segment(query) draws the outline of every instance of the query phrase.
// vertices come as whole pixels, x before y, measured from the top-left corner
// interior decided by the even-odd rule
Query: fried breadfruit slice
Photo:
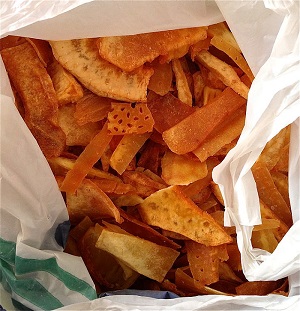
[[[136,102],[146,102],[147,88],[150,78],[153,73],[153,69],[151,68],[141,67],[133,72],[129,73],[123,71],[114,65],[105,60],[100,57],[96,42],[97,39],[75,39],[77,40],[54,41],[50,41],[53,53],[58,62],[72,74],[88,89],[99,96],[107,97],[123,101]]]
[[[171,30],[156,32],[133,35],[105,37],[99,39],[97,43],[99,48],[99,53],[103,58],[122,69],[126,71],[131,71],[138,68],[146,62],[150,62],[159,56],[164,56],[176,50],[184,48],[206,38],[207,36],[206,27],[197,27],[193,28],[190,28]]]
[[[66,138],[64,133],[58,125],[58,101],[51,79],[44,66],[33,47],[28,41],[13,47],[2,50],[1,53],[7,72],[14,87],[21,99],[24,106],[25,112],[24,119],[28,127],[37,141],[46,158],[50,158],[57,157],[61,154],[65,147]]]

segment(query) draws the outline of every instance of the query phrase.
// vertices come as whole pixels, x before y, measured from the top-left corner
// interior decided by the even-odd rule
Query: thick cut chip
[[[65,192],[74,193],[82,181],[90,171],[94,165],[101,157],[111,140],[113,136],[108,135],[107,124],[106,122],[101,131],[93,138],[80,155],[76,160],[71,170],[67,174],[62,184],[60,189]]]
[[[50,45],[49,44],[47,41],[33,38],[25,38],[32,46],[36,52],[39,58],[45,67],[47,67],[50,62],[52,61],[53,57]]]
[[[160,157],[162,153],[163,155],[164,148],[163,146],[149,139],[145,144],[140,154],[137,165],[146,169],[148,169],[153,172],[157,174],[159,168],[160,162]]]
[[[91,219],[87,216],[85,216],[80,222],[69,231],[69,237],[71,237],[76,241],[80,241],[81,237],[82,238],[89,228],[94,226],[94,224]]]
[[[246,104],[246,100],[233,91],[231,88],[227,88],[209,104],[197,109],[190,115],[172,127],[164,131],[162,134],[164,140],[170,149],[177,154],[184,154],[194,150],[202,143],[203,143],[208,136],[237,110]]]
[[[80,84],[76,80],[69,72],[65,70],[63,66],[55,60],[54,60],[47,69],[52,80],[57,96],[60,106],[71,102],[75,102],[83,97],[83,90]]]
[[[193,152],[201,161],[205,161],[209,157],[215,155],[221,148],[230,143],[238,137],[239,137],[241,133],[245,123],[245,107],[240,107],[234,115],[234,118],[230,118],[225,122],[221,128],[220,128],[214,133],[207,138],[201,145],[196,148]]]
[[[249,66],[246,61],[241,52],[232,46],[222,38],[218,36],[216,36],[211,39],[211,44],[228,55],[239,67],[246,74],[250,80],[251,81],[253,81],[254,77],[254,76]]]
[[[19,36],[7,35],[9,36],[4,37],[0,39],[0,51],[2,51],[2,50],[23,44],[26,40],[26,38]]]
[[[195,105],[200,107],[203,105],[203,101],[202,96],[203,98],[203,92],[205,87],[205,83],[201,73],[200,71],[196,71],[192,76],[193,80],[193,84],[194,98]]]
[[[123,221],[119,226],[126,231],[131,234],[150,241],[159,245],[169,247],[175,249],[181,248],[180,247],[180,245],[179,245],[170,239],[169,239],[165,236],[161,234],[156,230],[151,227],[145,223],[126,213],[122,210],[120,210],[121,216],[123,219]]]
[[[189,115],[193,113],[195,109],[185,104],[177,98],[170,93],[169,93],[162,97],[158,96],[152,100],[148,101],[148,107],[152,114],[153,118],[155,122],[153,127],[160,133],[170,128],[175,125]]]
[[[58,111],[58,103],[55,91],[51,79],[35,51],[30,43],[26,42],[22,44],[11,48],[2,50],[1,55],[13,85],[21,98],[25,109],[25,114],[24,119],[28,127],[37,141],[46,158],[58,157],[63,151],[65,147],[65,135],[61,128],[57,125]]]
[[[292,224],[292,216],[290,208],[287,204],[275,185],[271,175],[266,165],[262,162],[256,162],[252,168],[252,172],[257,186],[257,190],[260,198],[286,225],[291,226]]]
[[[276,172],[270,171],[272,172],[270,172],[275,185],[285,201],[288,206],[290,206],[289,191],[288,176],[283,173],[274,171]]]
[[[205,295],[229,295],[228,293],[224,292],[205,286],[199,287],[201,286],[196,286],[193,278],[186,272],[189,272],[184,270],[186,269],[178,268],[175,272],[175,283],[177,287],[181,290],[185,292],[196,294]]]
[[[195,57],[196,61],[200,63],[216,74],[225,85],[231,87],[233,90],[246,99],[248,98],[249,88],[242,82],[237,74],[233,68],[229,65],[216,57],[205,50],[201,50]]]
[[[101,125],[99,122],[89,123],[79,126],[76,121],[74,117],[75,109],[75,104],[65,105],[60,107],[58,113],[58,123],[66,135],[66,146],[86,146],[91,140],[101,129]]]
[[[130,134],[124,135],[116,148],[112,154],[110,160],[110,166],[115,170],[121,175],[125,171],[129,164],[135,156],[136,154],[150,136],[150,133],[145,133],[143,134]]]
[[[167,63],[161,64],[157,61],[153,61],[151,64],[154,71],[153,75],[151,77],[148,85],[148,89],[153,91],[157,94],[161,95],[162,96],[166,95],[171,89],[173,74],[172,70],[171,63]]]
[[[107,289],[115,290],[128,288],[135,282],[139,275],[139,274],[125,265],[116,258],[110,254],[96,247],[95,245],[103,229],[100,225],[96,224],[96,225],[88,230],[80,241],[79,246],[80,252],[84,262],[88,269],[94,281],[99,282],[100,285]]]
[[[230,31],[224,22],[223,22],[208,26],[208,34],[212,37],[210,43],[218,49],[222,51],[228,55],[239,67],[248,76],[251,81],[254,79],[253,73],[252,73],[250,68],[243,56],[239,47],[235,39]]]
[[[75,163],[77,159],[71,159],[63,157],[56,157],[58,158],[53,158],[48,160],[49,164],[53,167],[57,166],[59,167],[66,172],[74,168]],[[97,168],[91,168],[88,173],[87,176],[91,178],[95,178],[96,177],[102,179],[109,180],[107,181],[111,180],[118,183],[122,181],[121,180],[120,178],[108,172],[101,170]]]
[[[253,281],[245,282],[242,284],[236,287],[236,293],[239,295],[258,295],[262,296],[270,294],[272,292],[277,289],[280,285],[281,280],[277,281]]]
[[[160,282],[163,280],[166,274],[172,266],[179,253],[175,250],[171,248],[159,245],[132,235],[118,233],[103,229],[96,243],[96,247],[109,253],[123,262],[132,269],[143,275]]]
[[[255,248],[259,248],[267,251],[271,253],[274,251],[278,244],[278,242],[276,238],[272,229],[262,229],[264,230],[254,231],[252,232],[251,243],[252,241],[252,246]]]
[[[89,91],[85,91],[83,97],[76,102],[76,109],[74,113],[74,117],[79,125],[83,125],[90,122],[96,122],[102,120],[107,117],[108,113],[111,109],[111,99],[105,97],[101,97]]]
[[[107,218],[107,217],[115,219],[116,222],[120,223],[122,220],[118,209],[107,195],[94,183],[88,179],[84,179],[79,188],[77,190],[75,194],[66,193],[66,200],[69,217],[72,224],[76,224],[80,222],[86,216],[94,220],[98,220],[102,218]]]
[[[199,243],[214,246],[231,242],[231,238],[224,230],[209,214],[202,210],[189,198],[185,196],[178,186],[170,186],[170,187],[157,191],[148,197],[140,204],[139,211],[143,220],[148,224],[154,226],[181,234]]]
[[[211,157],[207,159],[206,163],[207,165],[208,173],[205,177],[194,182],[186,186],[180,186],[182,191],[184,192],[186,196],[191,197],[191,198],[195,196],[204,189],[211,184],[212,178],[212,172],[213,168],[219,164],[220,162],[217,158],[213,157]]]
[[[96,39],[79,39],[75,40],[49,41],[55,58],[88,89],[100,96],[131,102],[138,101],[146,101],[147,87],[150,78],[153,73],[152,68],[139,68],[135,71],[131,73],[127,73],[110,63],[100,57],[98,51],[96,44]]]
[[[143,172],[136,170],[134,171],[126,171],[122,174],[122,178],[124,182],[130,184],[136,188],[137,194],[144,198],[157,191],[166,187],[167,186],[163,183],[154,179]]]
[[[278,161],[274,167],[274,171],[278,171],[286,174],[288,173],[289,161],[289,143],[283,147],[281,153],[280,152],[280,157]]]
[[[205,162],[201,162],[197,159],[192,159],[185,156],[179,155],[167,150],[164,155],[161,161],[161,165],[162,173],[161,175],[164,181],[169,185],[187,185],[197,180],[204,178],[208,173],[207,166]]]
[[[233,35],[229,30],[224,21],[219,23],[213,24],[208,26],[208,29],[207,29],[209,36],[213,37],[216,36],[221,37],[232,46],[240,52],[241,52],[240,48],[235,39]]]
[[[146,103],[128,104],[130,103],[111,103],[112,110],[108,114],[108,130],[111,135],[137,134],[142,134],[147,132],[151,132],[153,128],[154,122],[152,115]]]
[[[205,86],[203,89],[203,105],[205,105],[207,104],[220,94],[222,91],[220,89],[216,88],[208,87],[210,86]]]
[[[276,222],[280,224],[279,225],[278,227],[273,229],[274,236],[275,236],[278,242],[280,242],[287,232],[289,228],[266,204],[262,201],[260,201],[260,210],[262,218],[262,220],[270,220],[274,222],[274,221],[278,221]],[[263,225],[262,223],[261,227]],[[255,231],[255,226],[254,229]]]
[[[193,101],[192,96],[192,94],[184,71],[181,63],[179,59],[174,59],[172,62],[172,68],[175,76],[178,98],[184,103],[190,106],[192,106]]]
[[[94,178],[93,181],[97,186],[107,194],[112,195],[116,195],[133,194],[135,193],[135,189],[132,185],[123,183],[124,182],[114,180],[104,179],[100,179]]]
[[[187,256],[189,263],[190,269],[194,279],[195,285],[198,287],[202,287],[205,285],[209,285],[218,281],[219,279],[219,262],[228,260],[228,256],[226,248],[226,244],[222,245],[214,246],[206,246],[202,244],[191,241],[184,241],[187,249]]]
[[[286,137],[288,134],[288,129],[287,127],[283,129],[267,143],[263,150],[258,159],[258,161],[265,163],[266,167],[270,170],[273,169],[279,160],[281,156],[281,151],[284,146],[286,141]]]
[[[122,36],[104,37],[98,39],[99,53],[102,57],[111,63],[126,71],[131,71],[138,68],[145,63],[153,61],[157,57],[161,55],[166,55],[173,51],[195,43],[206,38],[206,27],[199,27],[195,28],[191,28],[171,30],[133,35]]]

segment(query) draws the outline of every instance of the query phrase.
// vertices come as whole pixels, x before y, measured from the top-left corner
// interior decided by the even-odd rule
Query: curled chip
[[[103,59],[99,55],[95,39],[80,39],[76,40],[52,41],[50,43],[55,58],[88,89],[99,96],[103,96],[119,100],[130,101],[146,101],[147,86],[150,78],[153,73],[153,69],[149,68],[140,68],[131,73],[124,72],[117,67]]]
[[[136,134],[141,134],[152,131],[154,123],[154,121],[150,111],[146,104],[142,103],[137,104],[119,103],[112,103],[112,111],[108,113],[108,129],[109,133],[113,135]]]
[[[196,27],[198,28],[181,29],[156,32],[134,35],[122,36],[118,36],[99,38],[97,43],[99,48],[99,52],[102,57],[113,64],[126,71],[131,71],[140,67],[146,62],[150,62],[159,56],[164,56],[169,54],[169,53],[195,43],[206,38],[207,36],[206,27]]]

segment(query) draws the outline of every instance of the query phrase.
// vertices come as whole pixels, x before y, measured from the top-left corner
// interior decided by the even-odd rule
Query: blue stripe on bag
[[[13,291],[19,296],[40,308],[44,310],[52,310],[63,306],[62,303],[43,287],[38,281],[31,278],[20,278],[23,274],[42,271],[52,275],[62,282],[63,282],[66,287],[73,291],[76,291],[90,300],[97,298],[96,295],[95,289],[85,282],[59,267],[55,258],[51,258],[42,260],[22,258],[23,257],[16,256],[16,243],[7,241],[0,238],[0,265],[1,281],[9,292]],[[15,278],[17,274],[19,278]]]

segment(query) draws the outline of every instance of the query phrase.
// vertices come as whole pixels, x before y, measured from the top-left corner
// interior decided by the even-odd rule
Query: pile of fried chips
[[[1,55],[10,78],[18,109],[49,163],[65,200],[72,226],[65,251],[73,255],[82,257],[99,292],[128,288],[172,291],[181,296],[204,294],[239,295],[264,295],[271,293],[288,294],[288,280],[248,282],[243,275],[239,250],[237,246],[235,228],[223,226],[224,202],[217,184],[212,181],[212,171],[235,145],[244,126],[248,91],[254,77],[226,23],[221,23],[210,26],[117,37],[91,38],[61,41],[49,41],[10,36],[0,40]],[[252,246],[272,253],[292,224],[288,190],[289,126],[268,143],[252,169],[261,202],[262,224],[254,227],[252,238]]]

